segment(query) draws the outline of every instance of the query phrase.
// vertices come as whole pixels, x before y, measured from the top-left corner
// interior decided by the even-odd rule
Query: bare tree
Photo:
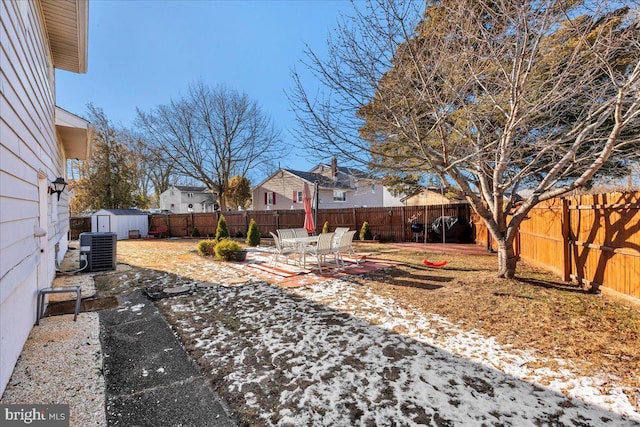
[[[147,134],[148,141],[155,147],[163,151],[171,160],[176,173],[189,177],[201,182],[219,197],[221,208],[225,208],[225,194],[230,178],[237,175],[245,177],[250,170],[271,167],[272,162],[282,154],[280,132],[276,130],[270,118],[262,112],[256,102],[250,100],[248,96],[222,86],[211,88],[200,82],[190,86],[188,95],[165,105],[161,105],[147,113],[138,110],[137,126]]]
[[[165,151],[161,148],[149,143],[144,137],[138,135],[137,140],[138,142],[136,146],[138,155],[140,156],[140,162],[142,174],[141,177],[142,185],[145,189],[147,194],[151,192],[151,186],[156,206],[159,206],[161,194],[168,189],[175,177],[174,161],[166,155]]]
[[[298,113],[300,141],[325,155],[336,152],[380,170],[407,173],[418,171],[438,174],[447,188],[465,196],[498,242],[499,276],[509,278],[515,275],[516,261],[513,245],[519,226],[536,204],[586,185],[598,175],[625,168],[640,151],[640,33],[637,4],[601,1],[515,1],[451,0],[419,2],[395,2],[388,0],[372,0],[352,18],[342,20],[334,40],[330,40],[329,57],[325,61],[309,50],[305,64],[322,84],[323,91],[309,94],[299,73],[294,72],[295,87],[290,97]],[[531,196],[516,205],[511,195],[523,188],[531,189]]]

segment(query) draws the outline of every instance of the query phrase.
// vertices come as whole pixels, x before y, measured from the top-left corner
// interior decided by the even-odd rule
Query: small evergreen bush
[[[226,238],[229,238],[230,236],[226,220],[223,215],[220,215],[216,230],[216,234],[215,238],[218,242]]]
[[[192,237],[201,237],[201,234],[199,230],[197,229],[199,228],[194,227],[192,231]]]
[[[325,222],[322,229],[322,233],[324,234],[329,233],[329,223],[330,222],[326,221]]]
[[[261,241],[259,228],[253,218],[252,220],[251,218],[248,229],[247,234],[246,244],[251,247],[255,247],[259,245]]]
[[[240,251],[242,248],[240,244],[228,238],[226,238],[219,241],[215,246],[214,251],[217,259],[221,259],[226,261],[233,260],[235,252]]]
[[[365,221],[362,226],[360,230],[359,235],[360,240],[372,240],[373,236],[371,230],[370,230],[368,221]]]
[[[208,256],[214,255],[214,249],[216,243],[218,243],[214,240],[208,239],[206,240],[202,240],[198,242],[197,247],[198,252],[202,255],[210,255]]]

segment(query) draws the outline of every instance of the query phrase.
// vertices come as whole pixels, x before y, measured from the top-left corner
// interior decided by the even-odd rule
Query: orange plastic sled
[[[446,265],[448,261],[434,262],[429,261],[426,259],[423,260],[424,265],[428,266],[429,267],[442,267]]]

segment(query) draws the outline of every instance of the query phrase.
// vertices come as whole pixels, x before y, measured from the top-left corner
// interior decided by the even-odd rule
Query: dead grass
[[[398,304],[417,309],[425,313],[438,314],[465,329],[474,329],[486,336],[493,336],[500,344],[522,349],[534,349],[542,358],[559,358],[572,361],[582,376],[593,376],[602,372],[613,373],[619,377],[618,385],[640,390],[640,308],[603,294],[597,295],[563,282],[550,274],[523,264],[518,265],[517,280],[499,279],[495,277],[496,257],[486,255],[443,255],[412,251],[387,251],[384,245],[367,245],[355,249],[361,252],[370,252],[374,257],[403,262],[396,268],[353,279],[383,296],[392,297]],[[176,274],[177,280],[209,280],[198,275],[197,263],[208,262],[194,252],[197,241],[164,240],[160,241],[127,241],[118,243],[118,261],[152,270],[147,278],[137,276],[134,283],[141,287],[158,279],[159,271]],[[425,255],[434,262],[446,258],[449,263],[445,268],[428,268],[421,263]],[[637,395],[630,395],[630,401],[638,407]]]
[[[439,314],[451,321],[494,337],[502,344],[524,349],[533,348],[542,356],[572,360],[581,370],[581,375],[593,376],[600,372],[610,372],[620,377],[620,384],[638,390],[640,384],[640,308],[607,295],[590,293],[576,286],[562,282],[551,274],[523,264],[518,264],[517,279],[509,280],[496,278],[496,258],[488,256],[426,254],[430,260],[448,259],[449,265],[441,269],[424,267],[421,263],[425,252],[375,253],[376,257],[404,262],[397,270],[358,279],[383,295],[387,295],[425,312]],[[637,396],[629,396],[637,406]],[[377,248],[368,248],[374,252]]]

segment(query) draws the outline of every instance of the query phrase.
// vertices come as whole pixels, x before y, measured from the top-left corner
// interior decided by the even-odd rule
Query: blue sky
[[[89,12],[89,71],[83,75],[57,70],[57,105],[71,112],[84,117],[89,102],[104,110],[108,118],[118,125],[132,128],[137,108],[147,111],[185,93],[189,84],[201,79],[210,86],[221,84],[247,93],[271,117],[282,132],[283,139],[291,145],[295,142],[289,131],[297,125],[284,91],[292,88],[291,70],[304,56],[305,43],[318,53],[325,53],[327,36],[335,27],[341,13],[349,15],[353,7],[348,1],[326,0],[251,1],[175,0],[91,0]],[[306,170],[320,161],[307,161],[293,150],[281,160],[281,167]]]

